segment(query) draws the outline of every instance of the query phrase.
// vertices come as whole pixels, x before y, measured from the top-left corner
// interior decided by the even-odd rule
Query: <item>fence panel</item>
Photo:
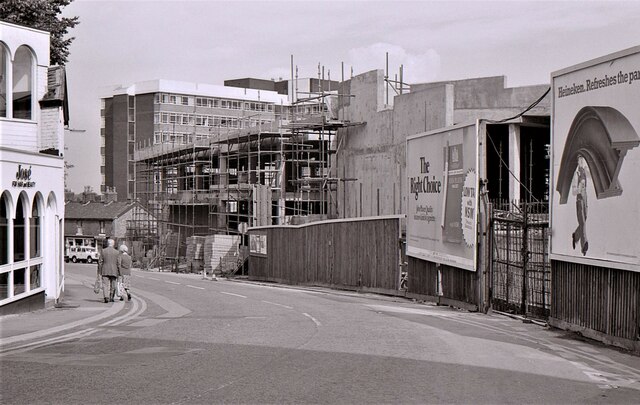
[[[249,279],[272,281],[293,284],[323,285],[355,289],[384,290],[388,292],[397,291],[399,287],[400,271],[399,251],[400,223],[400,216],[388,216],[363,219],[320,221],[298,226],[282,226],[251,228],[248,233],[265,234],[267,239],[267,257],[253,253],[249,255]]]

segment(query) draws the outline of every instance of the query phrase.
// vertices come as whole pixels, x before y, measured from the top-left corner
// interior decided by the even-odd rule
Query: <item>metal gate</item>
[[[489,293],[492,309],[525,315],[545,318],[549,316],[550,304],[550,263],[548,255],[549,232],[548,203],[493,202],[491,206],[491,248],[490,289]]]

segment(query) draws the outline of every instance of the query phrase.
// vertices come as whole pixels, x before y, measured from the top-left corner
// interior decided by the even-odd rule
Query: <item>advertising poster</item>
[[[552,74],[553,108],[552,152],[553,156],[551,195],[551,259],[640,271],[640,47],[625,51]]]
[[[267,256],[267,234],[259,234],[253,233],[249,235],[249,240],[250,254],[261,255]]]
[[[476,228],[477,224],[478,188],[477,167],[478,161],[476,124],[435,131],[408,138],[406,155],[408,180],[407,213],[407,254],[412,257],[474,271],[476,267]]]

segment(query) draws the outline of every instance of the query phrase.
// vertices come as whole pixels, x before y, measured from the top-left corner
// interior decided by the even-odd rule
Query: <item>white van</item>
[[[70,247],[68,250],[68,259],[75,263],[79,261],[84,261],[88,263],[97,262],[99,255],[95,247],[87,246],[82,246],[78,247]]]

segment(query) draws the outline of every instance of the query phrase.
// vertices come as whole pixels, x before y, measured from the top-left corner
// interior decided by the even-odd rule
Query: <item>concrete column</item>
[[[228,166],[227,157],[219,156],[219,168],[218,185],[224,185],[226,186],[228,182],[227,178],[228,174],[227,175]]]
[[[196,164],[194,170],[195,170],[194,175],[195,173],[195,190],[202,190],[203,188],[203,183],[204,179],[202,176],[202,169],[203,165],[201,164]]]
[[[520,147],[521,149],[520,140],[520,126],[515,124],[509,124],[509,168],[514,175],[509,175],[509,200],[520,200],[520,185],[519,181],[521,177],[520,172]]]
[[[14,228],[13,213],[8,213],[7,223],[8,229],[8,263],[14,263]],[[8,285],[7,298],[11,298],[14,294],[13,283],[13,271],[8,273],[9,276],[7,281]],[[7,209],[9,208],[7,205]]]
[[[446,84],[445,87],[445,126],[450,126],[454,125],[454,111],[455,93],[455,89],[453,84]]]
[[[5,82],[6,90],[5,94],[6,100],[6,118],[13,118],[13,68],[11,58],[5,55]]]
[[[258,162],[258,158],[257,154],[251,154],[249,157],[249,184],[256,184],[258,181],[258,175],[257,177],[258,172],[258,168],[257,166]]]

